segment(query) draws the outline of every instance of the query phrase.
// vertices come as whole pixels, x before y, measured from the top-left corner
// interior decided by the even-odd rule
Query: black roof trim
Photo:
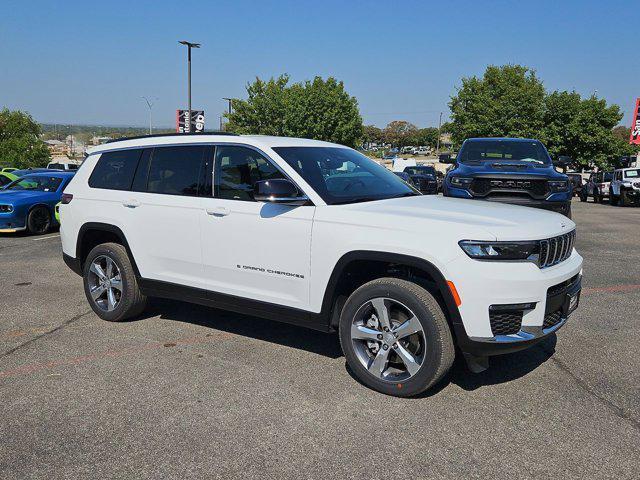
[[[173,133],[153,134],[118,138],[107,141],[106,144],[130,140],[142,139],[147,138],[167,137],[180,136],[187,136],[192,135],[196,136],[205,135],[219,135],[234,136],[238,136],[238,134],[228,132],[216,131],[207,131],[199,133],[194,132],[190,133]]]

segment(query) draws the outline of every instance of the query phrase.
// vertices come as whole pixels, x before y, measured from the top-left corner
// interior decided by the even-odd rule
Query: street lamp
[[[185,130],[189,133],[191,133],[191,48],[200,48],[201,44],[184,41],[179,41],[180,44],[187,46],[188,50],[188,117],[185,122]]]
[[[145,96],[140,97],[144,99],[149,109],[149,134],[152,135],[152,108],[154,104],[158,99],[158,97],[153,97],[151,101],[149,98]]]
[[[232,112],[232,101],[233,99],[228,97],[224,97],[221,99],[228,101],[228,115],[230,116]],[[222,130],[222,120],[221,123],[220,129]]]

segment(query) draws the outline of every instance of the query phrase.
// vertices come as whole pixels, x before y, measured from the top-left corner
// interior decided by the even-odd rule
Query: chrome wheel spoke
[[[91,264],[90,269],[90,271],[96,275],[100,280],[105,280],[107,277],[101,266],[95,261]]]
[[[389,307],[385,299],[381,298],[377,298],[370,301],[375,310],[380,325],[383,329],[390,330],[391,328],[390,316]]]
[[[422,331],[422,327],[417,317],[413,316],[397,327],[393,329],[393,333],[396,334],[398,339],[401,339],[408,336],[416,333]]]
[[[106,288],[101,285],[98,285],[98,286],[91,289],[90,292],[93,299],[94,300],[98,300],[102,295],[105,292]]]
[[[115,297],[115,292],[113,288],[108,288],[107,291],[107,310],[110,311],[114,310],[116,306],[117,301]]]
[[[367,326],[353,324],[351,328],[351,336],[353,339],[366,340],[370,340],[377,341],[380,333],[379,331],[366,327]]]
[[[381,348],[373,359],[370,363],[368,367],[369,372],[378,377],[382,378],[384,372],[387,366],[388,358],[390,350],[385,350]]]
[[[419,364],[414,356],[400,344],[397,344],[395,351],[399,358],[401,359],[410,375],[414,375],[419,370],[421,365]]]
[[[106,277],[110,279],[113,277],[113,261],[111,258],[107,257],[106,258]]]
[[[110,282],[111,288],[115,289],[121,292],[122,292],[122,281],[120,275],[115,276],[117,277],[112,278]]]

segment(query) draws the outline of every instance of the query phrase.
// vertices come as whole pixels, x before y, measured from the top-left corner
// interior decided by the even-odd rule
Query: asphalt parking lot
[[[491,359],[492,369],[473,376],[459,361],[441,386],[420,399],[397,399],[373,392],[351,379],[335,337],[273,322],[181,303],[156,300],[142,320],[118,324],[103,322],[92,313],[84,297],[81,279],[67,269],[62,260],[59,236],[0,236],[0,478],[369,478],[638,478],[640,467],[640,245],[640,209],[574,202],[574,219],[578,225],[577,247],[585,259],[582,305],[558,335],[526,352]]]

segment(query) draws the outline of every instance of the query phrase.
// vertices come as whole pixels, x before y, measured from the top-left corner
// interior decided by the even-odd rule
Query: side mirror
[[[573,159],[571,157],[567,156],[560,156],[552,163],[556,166],[561,167],[565,167],[572,163]]]
[[[254,184],[254,198],[256,201],[294,205],[302,205],[308,202],[309,198],[305,195],[288,179],[272,179],[268,180],[259,181]]]
[[[445,164],[451,164],[455,163],[455,162],[454,158],[453,160],[450,153],[446,153],[444,154],[440,154],[439,157],[439,162]]]

